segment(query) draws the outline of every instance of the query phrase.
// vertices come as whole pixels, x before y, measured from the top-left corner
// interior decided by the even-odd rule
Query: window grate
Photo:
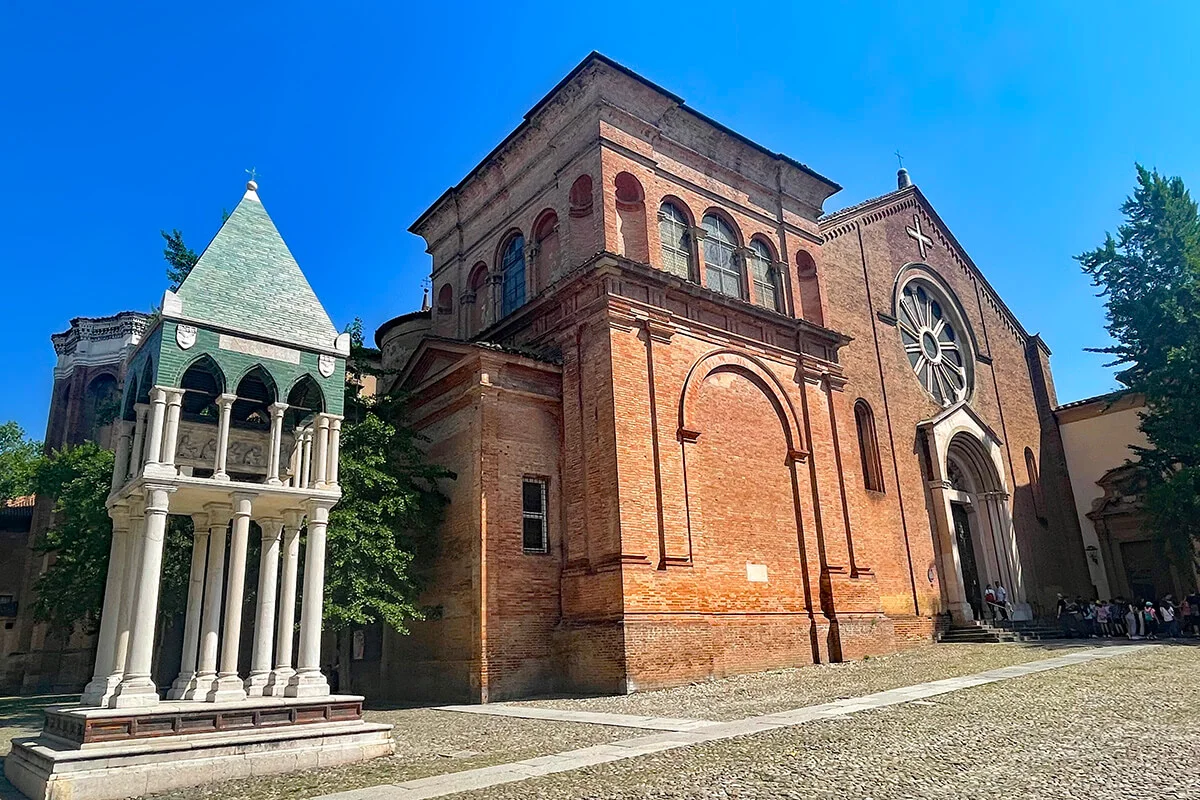
[[[522,501],[523,550],[527,553],[548,553],[547,502],[547,484],[544,479],[527,478],[523,480]]]

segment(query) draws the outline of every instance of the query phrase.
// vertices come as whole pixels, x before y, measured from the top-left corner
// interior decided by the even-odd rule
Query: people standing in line
[[[1062,593],[1057,593],[1056,618],[1060,626],[1061,633],[1064,639],[1071,637],[1070,620],[1070,615],[1068,611],[1068,602]]]
[[[986,586],[984,592],[984,598],[987,609],[987,616],[993,619],[997,619],[996,608],[996,594],[990,581]]]
[[[1124,617],[1129,639],[1133,640],[1142,639],[1139,613],[1137,613],[1133,604],[1129,604],[1124,606],[1126,610]]]
[[[1095,625],[1096,617],[1096,607],[1093,601],[1083,601],[1080,603],[1081,609],[1082,635],[1086,638],[1096,638],[1096,629]]]
[[[1001,581],[997,581],[995,591],[998,612],[1002,617],[1006,622],[1009,618],[1007,606],[1007,592]]]
[[[1159,619],[1162,627],[1163,635],[1173,638],[1179,638],[1179,629],[1173,602],[1172,597],[1169,595],[1160,602],[1158,610]]]
[[[1200,636],[1200,592],[1194,591],[1188,595],[1188,599],[1190,607],[1190,613],[1186,621],[1187,627],[1193,635]]]
[[[1141,615],[1145,630],[1145,636],[1149,639],[1157,639],[1158,621],[1153,602],[1148,600],[1144,604]]]
[[[1095,617],[1099,635],[1107,639],[1110,635],[1109,616],[1109,608],[1108,601],[1098,601],[1095,605]]]

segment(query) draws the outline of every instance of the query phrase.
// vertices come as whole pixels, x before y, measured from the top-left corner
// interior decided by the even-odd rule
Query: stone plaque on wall
[[[276,345],[226,334],[219,334],[219,345],[221,349],[298,365],[300,361],[300,352],[293,349]]]

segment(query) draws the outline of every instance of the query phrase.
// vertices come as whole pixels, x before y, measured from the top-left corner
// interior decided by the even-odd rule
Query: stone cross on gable
[[[922,261],[926,256],[926,247],[933,247],[933,240],[921,231],[919,215],[914,213],[913,217],[914,223],[914,227],[906,227],[906,231],[909,236],[917,241],[919,248]]]

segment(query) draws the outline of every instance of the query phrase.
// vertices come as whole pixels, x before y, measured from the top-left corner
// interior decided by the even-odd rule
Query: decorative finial
[[[429,290],[427,287],[423,289],[423,298],[421,308],[421,312],[427,311],[431,308],[429,300]]]
[[[256,168],[252,167],[244,171],[250,176],[250,180],[247,183],[246,187],[248,191],[257,191],[258,185],[256,181],[257,173]]]
[[[903,157],[897,149],[894,154],[898,160],[898,165],[900,169],[903,169]]]

